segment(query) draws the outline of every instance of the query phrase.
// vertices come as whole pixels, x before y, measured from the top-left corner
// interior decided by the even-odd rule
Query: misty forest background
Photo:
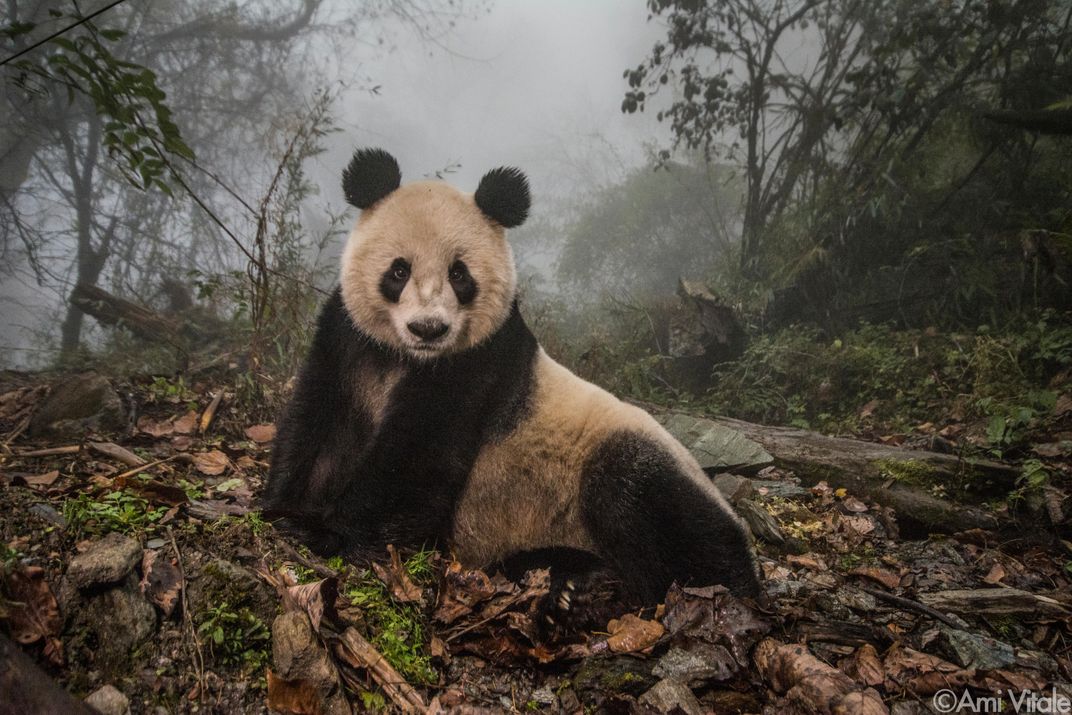
[[[12,0],[5,5],[0,120],[0,356],[7,367],[177,376],[222,367],[249,409],[271,419],[302,356],[354,214],[343,202],[337,178],[355,146],[382,146],[399,157],[405,179],[438,176],[471,190],[485,170],[505,163],[523,167],[533,180],[534,208],[530,222],[510,235],[523,277],[523,308],[549,352],[583,376],[627,397],[827,432],[886,435],[953,420],[966,426],[975,450],[1024,459],[1025,486],[1045,485],[1051,471],[1028,450],[1032,436],[1057,414],[1072,358],[1072,141],[1072,2],[1065,0],[919,2],[915,0],[780,0],[500,3],[426,0],[124,3]],[[145,310],[146,325],[85,315],[100,291]],[[723,317],[713,338],[701,324],[708,308]]]

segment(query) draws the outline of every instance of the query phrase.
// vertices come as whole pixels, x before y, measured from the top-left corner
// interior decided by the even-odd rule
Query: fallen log
[[[69,299],[71,304],[105,325],[125,328],[137,336],[149,341],[176,344],[180,343],[180,326],[176,321],[161,315],[152,310],[113,295],[98,287],[79,282],[72,291]]]
[[[994,461],[912,449],[825,435],[797,428],[766,426],[724,417],[701,418],[644,404],[667,429],[686,445],[709,472],[734,470],[746,473],[770,464],[793,471],[805,486],[812,486],[824,480],[833,488],[845,488],[855,495],[869,498],[896,511],[899,523],[909,531],[949,533],[977,528],[992,529],[1005,525],[1002,519],[986,509],[950,501],[954,499],[979,502],[988,497],[1003,496],[1013,489],[1021,472],[1015,467]],[[733,458],[721,462],[714,458],[715,447],[733,447]],[[940,488],[950,499],[935,497],[934,488]]]

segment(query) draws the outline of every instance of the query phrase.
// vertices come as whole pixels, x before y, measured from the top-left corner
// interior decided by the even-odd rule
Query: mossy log
[[[712,427],[731,430],[752,441],[773,459],[773,465],[793,471],[807,487],[824,481],[834,488],[843,487],[855,495],[868,498],[896,510],[899,523],[910,531],[948,533],[976,528],[992,529],[1005,525],[1005,521],[989,510],[969,504],[1005,496],[1013,488],[1021,472],[1013,466],[989,460],[906,448],[839,437],[832,437],[797,428],[766,426],[729,418],[708,418]],[[673,434],[674,413],[644,404]],[[750,465],[740,465],[734,470],[747,474]],[[750,466],[758,468],[770,463],[766,460]]]

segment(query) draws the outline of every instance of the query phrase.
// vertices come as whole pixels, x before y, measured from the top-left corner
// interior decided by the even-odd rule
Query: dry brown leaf
[[[983,579],[984,582],[993,585],[999,584],[1007,575],[1006,571],[1000,563],[995,563],[991,568],[987,575]]]
[[[159,552],[150,549],[143,552],[142,568],[143,576],[139,585],[142,593],[161,610],[165,617],[170,617],[174,610],[180,598],[183,586],[183,579],[180,571],[175,563],[160,558]]]
[[[889,713],[877,691],[871,688],[864,689],[845,674],[824,663],[809,652],[806,646],[797,644],[783,644],[773,639],[766,639],[756,647],[754,655],[755,662],[763,676],[768,680],[776,692],[784,694],[792,701],[807,712],[834,713],[857,713],[861,715],[883,715]]]
[[[338,580],[334,577],[329,577],[316,582],[291,586],[287,586],[283,593],[284,605],[287,610],[297,610],[307,614],[315,632],[319,632],[320,623],[326,614],[331,621],[337,617],[334,604],[338,595]]]
[[[921,696],[931,695],[939,690],[963,688],[970,682],[975,673],[975,670],[965,670],[954,664],[937,657],[907,648],[896,646],[885,655],[884,664],[887,682],[885,687],[888,692],[895,692],[905,687],[915,694]]]
[[[858,567],[848,572],[849,574],[867,578],[877,582],[891,590],[898,588],[901,580],[899,575],[893,573],[887,570],[874,567]]]
[[[610,650],[616,653],[630,653],[642,651],[654,645],[662,636],[665,632],[665,628],[659,622],[643,620],[630,612],[618,620],[612,620],[608,625],[608,631],[611,635],[607,640],[607,645]]]
[[[247,427],[244,432],[247,437],[254,442],[261,444],[268,443],[274,440],[276,433],[276,428],[274,424],[260,424]]]
[[[173,421],[173,431],[178,434],[183,435],[190,435],[196,430],[198,422],[198,415],[196,411],[192,410]]]
[[[59,470],[53,470],[44,474],[36,475],[27,475],[19,474],[12,477],[11,483],[16,486],[25,486],[39,490],[43,490],[52,485],[59,477]]]
[[[7,605],[8,615],[7,622],[11,637],[23,646],[45,640],[44,653],[53,664],[60,666],[64,664],[63,646],[59,638],[63,624],[56,599],[45,576],[45,570],[36,566],[27,566],[11,572],[6,582],[9,599]]]
[[[374,561],[372,565],[377,576],[388,588],[394,599],[403,603],[420,603],[424,592],[410,578],[403,565],[400,556],[392,544],[387,546],[391,562],[389,567]]]
[[[171,446],[178,451],[186,451],[193,445],[194,439],[187,435],[175,435],[171,441]]]
[[[267,706],[269,710],[288,715],[321,715],[321,699],[314,684],[303,681],[288,681],[277,677],[270,668],[267,672]]]
[[[144,415],[137,420],[137,427],[140,432],[144,433],[156,438],[170,435],[175,432],[175,427],[171,420],[156,420],[146,415]]]
[[[868,507],[860,500],[852,496],[847,496],[842,503],[843,508],[850,512],[862,513],[867,511]]]
[[[216,476],[224,473],[229,463],[228,457],[222,452],[218,450],[212,450],[208,452],[196,453],[192,455],[196,469],[203,474],[210,476]]]
[[[842,661],[841,668],[847,674],[862,684],[874,687],[883,684],[885,680],[885,670],[875,648],[870,644],[864,644],[849,658]]]
[[[798,566],[817,571],[826,571],[828,567],[821,559],[813,555],[796,555],[790,554],[786,559],[787,563],[792,566]]]

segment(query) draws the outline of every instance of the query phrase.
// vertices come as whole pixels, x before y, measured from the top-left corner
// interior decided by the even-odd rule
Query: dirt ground
[[[1008,712],[1018,696],[1072,699],[1072,545],[1044,529],[999,534],[980,530],[907,541],[899,537],[898,513],[824,484],[805,490],[782,468],[725,480],[732,498],[760,505],[768,528],[756,538],[767,594],[759,603],[739,601],[718,588],[673,588],[656,612],[622,613],[597,629],[540,637],[536,608],[547,591],[547,573],[531,572],[522,583],[463,568],[446,555],[391,553],[372,571],[316,557],[286,541],[256,510],[274,431],[269,423],[250,419],[231,386],[206,379],[195,384],[147,378],[118,383],[95,378],[6,374],[0,382],[0,554],[2,558],[1,629],[68,693],[107,712],[487,712],[948,712],[972,699],[1001,698]],[[88,386],[104,395],[77,409],[54,403]]]

